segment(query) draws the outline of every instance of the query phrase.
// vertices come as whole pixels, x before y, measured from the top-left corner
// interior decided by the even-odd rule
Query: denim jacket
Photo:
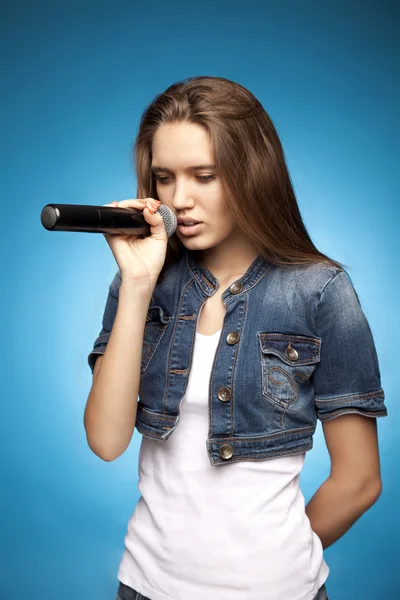
[[[357,413],[370,417],[387,416],[377,356],[372,334],[357,294],[346,271],[322,263],[291,267],[276,266],[257,256],[244,275],[229,286],[221,296],[226,310],[209,383],[208,436],[205,445],[211,465],[247,460],[262,460],[311,450],[318,417],[323,422],[347,413]],[[169,265],[162,280],[156,284],[148,309],[141,358],[141,374],[135,427],[143,435],[166,443],[179,424],[181,403],[188,383],[198,318],[202,305],[219,289],[219,282],[209,270],[200,266],[193,251],[186,250],[178,262]],[[119,270],[110,285],[100,332],[88,357],[89,366],[93,370],[97,355],[104,353],[116,314],[121,275]]]

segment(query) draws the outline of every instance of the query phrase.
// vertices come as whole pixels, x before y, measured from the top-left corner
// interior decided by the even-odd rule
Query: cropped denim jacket
[[[225,315],[210,378],[208,402],[208,436],[204,444],[211,465],[247,460],[261,460],[309,451],[312,447],[318,417],[323,422],[348,413],[358,413],[367,417],[381,417],[387,415],[374,340],[357,294],[346,271],[321,263],[304,266],[286,267],[276,266],[257,256],[244,275],[222,293]],[[177,262],[168,266],[163,279],[155,287],[148,309],[144,333],[141,361],[141,374],[135,426],[141,434],[166,443],[179,424],[181,403],[184,398],[190,371],[198,319],[202,305],[219,289],[219,282],[209,270],[200,266],[194,252],[187,250]],[[88,362],[92,372],[97,355],[104,353],[116,315],[121,275],[118,271],[110,285],[100,332],[88,357]]]

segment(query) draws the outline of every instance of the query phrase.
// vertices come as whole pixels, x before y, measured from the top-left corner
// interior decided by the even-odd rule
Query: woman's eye
[[[208,175],[210,176],[197,176],[197,180],[198,178],[201,182],[206,183],[214,179],[214,176],[212,175]],[[167,183],[168,181],[168,177],[166,176],[160,176],[154,175],[155,180],[160,182],[161,183]]]
[[[201,181],[206,182],[210,181],[215,178],[213,177],[215,176],[212,175],[208,176],[198,176],[198,177]]]

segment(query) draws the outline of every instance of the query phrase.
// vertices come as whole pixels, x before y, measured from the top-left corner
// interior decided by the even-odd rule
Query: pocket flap
[[[264,354],[273,354],[278,357],[284,362],[289,365],[299,365],[316,363],[320,361],[320,347],[321,341],[320,339],[307,336],[290,334],[276,333],[258,333],[261,350]]]
[[[146,322],[151,321],[157,321],[166,324],[170,322],[172,318],[172,316],[167,316],[164,312],[162,307],[157,305],[153,305],[148,308],[148,312],[146,318]]]

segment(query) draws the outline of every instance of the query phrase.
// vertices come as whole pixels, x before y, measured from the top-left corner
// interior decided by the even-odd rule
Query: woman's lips
[[[180,232],[187,236],[189,236],[194,235],[198,233],[203,223],[201,222],[194,224],[195,225],[186,226],[182,224],[178,224],[178,228]]]

